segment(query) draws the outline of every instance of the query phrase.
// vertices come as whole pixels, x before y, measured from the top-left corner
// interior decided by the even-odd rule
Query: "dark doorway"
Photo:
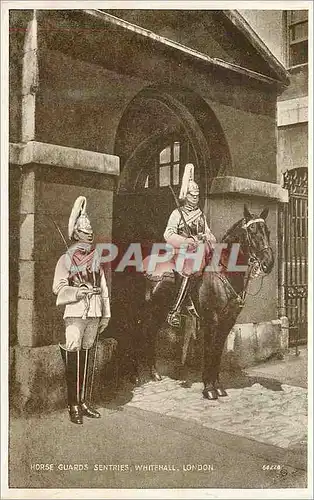
[[[115,196],[114,207],[113,240],[119,249],[120,255],[124,254],[131,243],[140,243],[143,257],[149,254],[153,243],[158,242],[164,242],[163,234],[170,214],[176,205],[169,187],[170,183],[178,196],[185,164],[189,162],[195,163],[195,156],[187,138],[183,134],[174,136],[170,135],[166,138],[147,142],[141,152],[133,157],[130,162],[138,162],[138,172],[132,190],[122,190]],[[142,301],[145,295],[143,275],[130,266],[123,272],[113,272],[112,289],[112,307],[115,329],[125,353],[129,352],[132,333],[131,317],[136,322],[137,311],[142,305]],[[199,177],[197,165],[195,165],[197,178]],[[132,168],[129,163],[125,168]],[[122,363],[128,364],[128,360]]]

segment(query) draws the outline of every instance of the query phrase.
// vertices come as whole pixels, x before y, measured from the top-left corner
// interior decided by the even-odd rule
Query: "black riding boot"
[[[96,410],[90,406],[91,393],[93,382],[93,361],[91,358],[91,349],[82,349],[80,352],[80,356],[81,360],[80,365],[80,404],[81,410],[83,415],[90,418],[100,418],[100,413]]]
[[[68,409],[71,422],[78,424],[83,424],[83,419],[82,410],[80,404],[80,379],[79,375],[80,369],[80,351],[69,351],[59,344],[61,355],[65,365],[65,370],[67,386],[67,395]]]
[[[180,328],[181,324],[180,308],[186,296],[188,291],[189,277],[180,275],[181,274],[176,274],[176,296],[175,301],[168,315],[167,320],[170,326],[177,328]]]

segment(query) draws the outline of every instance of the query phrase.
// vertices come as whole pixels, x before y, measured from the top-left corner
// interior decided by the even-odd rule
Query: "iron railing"
[[[308,321],[308,204],[308,172],[307,168],[298,168],[289,170],[284,173],[284,186],[289,192],[289,202],[283,206],[281,222],[282,240],[282,263],[281,267],[282,273],[282,290],[283,308],[289,321],[289,340],[290,346],[296,346],[307,343]]]

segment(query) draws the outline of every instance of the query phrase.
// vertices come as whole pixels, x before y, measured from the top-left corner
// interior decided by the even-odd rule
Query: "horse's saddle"
[[[165,262],[159,262],[155,265],[154,265],[150,255],[143,260],[143,270],[146,277],[151,281],[155,281],[155,282],[167,279],[173,280],[174,282],[175,276],[174,272],[175,268],[175,262],[172,260]]]

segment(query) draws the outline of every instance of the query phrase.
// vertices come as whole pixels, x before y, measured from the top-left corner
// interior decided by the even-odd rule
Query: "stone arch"
[[[166,141],[167,134],[171,133],[179,124],[190,143],[193,149],[196,165],[200,175],[200,185],[202,197],[207,197],[212,181],[217,174],[222,174],[231,162],[231,158],[226,138],[222,128],[215,114],[206,101],[192,90],[180,87],[156,86],[151,86],[145,88],[134,97],[125,110],[121,119],[116,133],[115,148],[115,154],[121,158],[121,173],[119,185],[119,191],[133,191],[140,166],[138,159],[148,150],[146,145]],[[165,116],[165,123],[161,122],[163,112]]]

